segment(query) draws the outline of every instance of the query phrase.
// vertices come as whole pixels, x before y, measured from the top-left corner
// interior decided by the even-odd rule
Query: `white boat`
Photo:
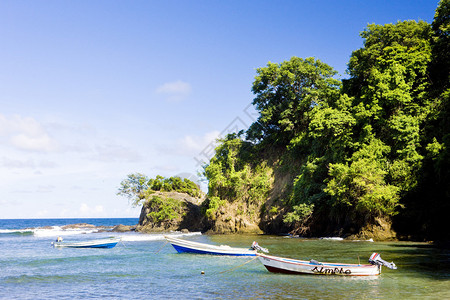
[[[78,242],[66,242],[60,241],[52,242],[52,244],[56,249],[56,247],[61,248],[65,247],[66,248],[111,248],[115,247],[118,242],[121,241],[121,238],[110,237],[112,238],[107,238],[94,240],[90,240]]]
[[[261,263],[266,267],[268,271],[276,273],[295,274],[306,274],[329,275],[358,276],[372,276],[381,274],[381,265],[387,266],[392,269],[396,269],[395,263],[389,263],[381,259],[379,253],[373,253],[369,259],[370,264],[358,264],[336,263],[319,262],[314,260],[307,261],[303,260],[298,260],[267,255],[258,253],[257,255]]]
[[[243,256],[256,256],[257,250],[245,248],[236,248],[225,245],[221,245],[219,246],[202,243],[195,242],[177,238],[165,236],[165,238],[175,249],[179,253],[194,253],[201,254],[220,255]]]

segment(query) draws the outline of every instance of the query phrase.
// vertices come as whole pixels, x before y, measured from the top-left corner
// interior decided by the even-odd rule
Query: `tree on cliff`
[[[432,54],[428,72],[431,82],[427,91],[427,97],[434,102],[434,107],[424,128],[421,142],[423,151],[424,159],[419,171],[418,186],[405,197],[405,208],[398,217],[399,230],[409,234],[411,230],[420,236],[435,240],[450,240],[450,234],[448,229],[447,213],[450,209],[450,84],[450,0],[441,0],[437,9],[431,26],[432,30],[431,49]]]
[[[266,67],[257,69],[257,75],[251,89],[256,96],[252,103],[260,114],[257,122],[253,123],[247,132],[247,139],[254,141],[259,141],[263,140],[285,145],[301,131],[305,131],[308,125],[308,112],[324,101],[332,101],[338,98],[340,82],[332,77],[338,73],[326,64],[311,57],[305,59],[293,57],[288,61],[278,64],[269,62]]]
[[[271,169],[263,162],[258,159],[254,160],[251,155],[254,151],[254,147],[251,143],[243,141],[241,137],[243,132],[239,134],[231,134],[219,141],[219,145],[216,149],[216,153],[204,170],[204,174],[209,180],[208,187],[209,193],[203,209],[207,218],[216,223],[222,222],[229,224],[229,230],[223,228],[223,232],[233,232],[241,229],[241,225],[245,223],[252,223],[255,228],[258,221],[261,204],[266,200],[271,187]],[[256,232],[254,228],[250,229],[247,226],[246,230]],[[239,199],[237,206],[235,199]]]
[[[128,174],[128,177],[121,182],[117,195],[125,196],[131,200],[133,206],[142,205],[141,214],[137,231],[149,231],[180,230],[184,228],[199,230],[201,226],[200,208],[199,204],[203,199],[203,193],[198,185],[186,178],[174,177],[166,178],[162,176],[158,175],[154,178],[149,178],[145,175],[138,173]]]
[[[120,184],[117,195],[125,196],[130,200],[132,205],[136,206],[140,205],[145,198],[145,192],[149,187],[148,182],[149,184],[149,179],[147,176],[140,173],[134,173],[128,175],[126,179],[123,180]]]
[[[431,37],[430,25],[425,22],[406,21],[395,24],[371,25],[360,35],[365,39],[363,48],[354,51],[350,60],[348,71],[351,77],[344,82],[343,90],[352,98],[352,114],[356,121],[353,131],[354,152],[349,154],[346,161],[330,164],[326,192],[332,196],[334,207],[338,206],[349,214],[355,223],[370,222],[376,217],[389,218],[397,213],[396,209],[401,203],[400,199],[417,185],[417,172],[421,166],[424,150],[421,146],[421,134],[436,103],[429,98],[426,92],[430,82],[427,70],[431,57],[430,41]]]
[[[199,186],[187,178],[182,179],[178,177],[163,178],[165,177],[158,175],[154,178],[150,178],[143,174],[139,173],[131,173],[120,184],[117,195],[125,196],[131,201],[133,206],[140,205],[147,198],[156,192],[160,191],[163,192],[172,192],[185,193],[193,197],[202,197],[202,192]]]

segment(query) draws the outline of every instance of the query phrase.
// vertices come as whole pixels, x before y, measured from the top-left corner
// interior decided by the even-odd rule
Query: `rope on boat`
[[[230,269],[220,272],[217,274],[221,274],[232,271],[244,265],[253,261],[258,258],[257,256],[255,257],[254,258],[243,263]]]
[[[166,241],[163,245],[158,251],[154,252],[154,254],[156,254],[160,252],[165,246],[168,242],[167,239]]]

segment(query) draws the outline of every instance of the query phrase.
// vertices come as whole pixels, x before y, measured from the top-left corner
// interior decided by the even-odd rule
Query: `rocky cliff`
[[[142,207],[138,226],[136,227],[136,231],[143,232],[155,232],[176,231],[180,231],[185,229],[191,231],[204,231],[204,217],[201,212],[201,205],[204,200],[204,194],[200,197],[193,197],[185,193],[173,192],[156,192],[144,203]]]

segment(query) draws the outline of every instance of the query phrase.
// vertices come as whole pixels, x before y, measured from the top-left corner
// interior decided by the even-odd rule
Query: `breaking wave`
[[[17,229],[12,230],[10,229],[0,229],[0,234],[18,235],[33,235],[33,231],[30,229],[17,230]]]
[[[33,235],[39,237],[50,237],[63,236],[94,233],[104,230],[104,228],[81,228],[83,227],[75,228],[66,228],[59,226],[47,226],[45,227],[32,228],[18,229],[0,229],[0,234],[19,235]]]
[[[183,237],[190,236],[201,235],[201,232],[194,232],[184,233],[180,232],[160,233],[147,233],[149,234],[134,232],[111,232],[112,228],[108,228],[103,226],[97,227],[93,226],[85,227],[78,225],[67,225],[65,226],[48,226],[35,228],[15,229],[0,229],[0,234],[24,236],[47,237],[71,236],[85,234],[106,233],[121,237],[123,241],[135,242],[144,241],[152,241],[165,240],[164,236]]]
[[[193,236],[197,235],[201,235],[201,232],[194,232],[186,233],[176,232],[173,232],[169,233],[165,233],[157,234],[151,233],[147,234],[141,233],[126,233],[122,235],[117,235],[122,238],[122,241],[134,242],[145,241],[152,241],[165,240],[164,236],[179,237]]]

